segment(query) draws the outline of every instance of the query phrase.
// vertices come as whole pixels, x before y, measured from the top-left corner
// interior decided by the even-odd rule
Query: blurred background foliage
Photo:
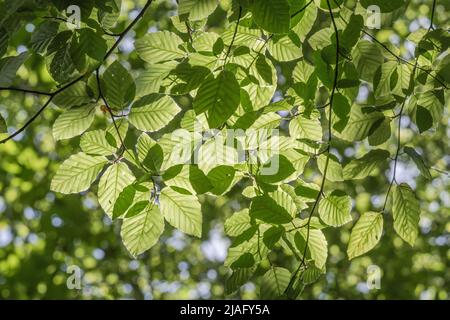
[[[78,149],[78,138],[56,144],[52,138],[51,127],[59,112],[56,107],[47,109],[27,130],[12,141],[0,146],[0,299],[7,299],[118,299],[187,299],[256,298],[258,291],[258,283],[248,283],[231,296],[225,295],[225,283],[230,271],[223,264],[229,242],[222,231],[225,218],[248,204],[242,193],[246,181],[241,182],[225,197],[201,197],[204,219],[203,239],[194,239],[167,227],[160,243],[137,259],[133,259],[122,245],[119,234],[119,222],[112,223],[96,202],[95,189],[82,195],[57,195],[49,191],[50,181],[59,163]],[[406,157],[400,157],[398,180],[407,182],[414,187],[422,207],[419,238],[413,249],[393,233],[391,215],[386,215],[384,233],[380,244],[368,254],[349,262],[345,252],[349,238],[351,224],[339,229],[327,228],[324,232],[329,244],[329,252],[326,275],[302,293],[304,299],[449,299],[450,284],[450,220],[450,185],[449,108],[447,103],[441,125],[436,131],[419,136],[405,115],[402,125],[402,144],[412,144],[420,151],[431,170],[433,181],[426,181]],[[404,9],[383,15],[382,30],[371,30],[381,42],[390,42],[400,48],[403,57],[410,58],[411,49],[405,40],[409,33],[420,27],[428,28],[431,1],[414,0]],[[143,19],[124,40],[110,60],[119,60],[135,73],[145,65],[132,50],[134,36],[152,30],[164,29],[175,30],[169,18],[176,13],[176,1],[156,1]],[[355,199],[353,214],[365,212],[382,204],[391,170],[387,167],[361,183],[345,183],[345,191]],[[15,35],[9,42],[7,55],[14,55],[26,51],[30,36],[45,14],[50,1],[29,1],[29,6],[18,14]],[[26,121],[43,103],[43,98],[16,92],[1,91],[0,96],[0,112],[7,120],[10,130]],[[19,70],[15,84],[45,91],[55,90],[55,84],[47,72],[43,59],[35,54]],[[123,0],[120,21],[113,31],[121,32],[145,2]],[[378,265],[382,272],[380,289],[369,290],[366,285],[368,265]],[[436,24],[448,30],[450,1],[438,1],[435,20]],[[343,163],[357,152],[364,153],[364,144],[351,145],[340,143],[333,146],[342,157]],[[81,289],[68,289],[66,282],[71,273],[67,273],[67,267],[75,265],[82,269]],[[291,65],[277,66],[280,89],[289,85]],[[219,9],[208,19],[209,29],[223,28],[225,13]],[[311,165],[304,172],[305,179],[318,182],[320,178],[315,167]],[[98,111],[96,125],[100,128],[107,122],[108,116]],[[3,9],[15,1],[0,1]],[[273,260],[286,259],[285,254],[274,255]],[[388,144],[395,152],[395,141],[393,136]],[[64,9],[65,1],[53,1]]]

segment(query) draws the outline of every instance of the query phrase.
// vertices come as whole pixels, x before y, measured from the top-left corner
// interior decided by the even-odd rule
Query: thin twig
[[[238,18],[236,24],[232,39],[225,56],[223,66],[225,66],[228,58],[231,52],[232,47],[234,43],[237,33],[238,28],[240,21],[242,13],[242,8],[243,7],[239,6]]]
[[[329,100],[328,127],[328,145],[326,151],[327,155],[322,178],[320,189],[318,193],[312,208],[309,214],[308,219],[306,225],[307,229],[306,233],[305,246],[302,255],[302,259],[298,267],[291,278],[285,292],[286,293],[291,289],[296,279],[298,274],[305,265],[306,254],[308,246],[310,235],[311,220],[317,206],[323,194],[324,188],[326,181],[330,157],[330,148],[332,137],[332,114],[334,97],[337,86],[338,79],[339,75],[339,39],[338,30],[335,21],[334,17],[329,0],[327,0],[327,4],[334,29],[335,33],[336,42],[335,65],[333,86]]]
[[[0,91],[18,91],[18,92],[34,94],[39,95],[51,96],[52,94],[53,93],[41,91],[32,89],[28,89],[13,87],[0,87]]]
[[[395,116],[399,118],[397,132],[397,147],[394,159],[393,160],[394,162],[393,173],[386,195],[382,210],[382,212],[386,212],[385,211],[387,204],[394,182],[396,182],[396,175],[398,160],[400,152],[401,146],[401,124],[402,116],[404,109],[406,103],[407,97],[405,97],[402,103],[399,113]],[[418,68],[418,63],[419,55],[415,59],[414,65],[409,81],[409,85],[412,86],[412,90],[414,90],[414,79],[415,73]],[[434,12],[435,8],[436,0],[433,0],[433,2],[430,23],[430,27],[428,28],[427,33],[431,30],[431,27],[433,23]]]

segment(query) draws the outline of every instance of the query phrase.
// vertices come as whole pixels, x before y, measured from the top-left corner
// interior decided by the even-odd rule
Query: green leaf
[[[379,120],[372,125],[368,139],[370,145],[373,146],[377,146],[382,144],[388,140],[391,136],[391,119],[389,118],[386,118]]]
[[[179,48],[183,44],[183,40],[178,36],[174,33],[167,31],[157,31],[159,32],[150,33],[141,38],[137,39],[135,43],[136,50],[140,58],[149,63],[157,63],[165,61],[169,61],[182,58],[185,56],[185,52]]]
[[[266,195],[261,196],[253,198],[250,208],[250,216],[256,219],[262,220],[267,223],[276,224],[281,224],[291,222],[292,218],[291,214],[287,210],[287,209],[279,205],[273,198]]]
[[[84,28],[76,31],[80,34],[79,37],[79,41],[77,49],[81,52],[85,53],[89,57],[98,61],[102,61],[106,52],[108,48],[106,42],[101,35],[95,32],[89,28]]]
[[[135,81],[136,85],[136,96],[141,97],[153,93],[158,93],[162,84],[163,79],[167,77],[170,73],[178,64],[176,61],[170,61],[166,63],[156,64],[148,64],[145,70],[141,71],[137,77]]]
[[[123,67],[121,63],[117,61],[115,61],[106,69],[102,77],[103,84],[102,86],[103,92],[108,103],[112,108],[118,109],[122,109],[128,105],[133,99],[135,95],[136,87],[134,81],[132,77],[125,67]]]
[[[289,4],[287,0],[273,0],[269,1],[265,0],[254,0],[251,10],[252,11],[253,19],[257,25],[268,32],[277,34],[278,33],[288,33],[290,29],[290,8]]]
[[[220,195],[226,193],[230,188],[235,177],[235,169],[230,166],[219,166],[214,168],[208,173],[207,177],[211,184],[213,188],[209,191],[216,195]]]
[[[348,163],[344,168],[343,174],[345,180],[358,179],[363,179],[370,175],[386,161],[390,156],[389,152],[384,150],[376,149],[377,150],[372,150],[359,159],[355,159]]]
[[[232,216],[226,220],[224,226],[225,232],[228,236],[235,237],[239,236],[251,227],[251,220],[248,209],[244,209],[240,211],[235,213],[234,212]]]
[[[326,179],[333,182],[339,182],[344,180],[343,175],[343,170],[340,162],[338,158],[334,155],[330,153],[328,162],[328,166],[326,174]],[[323,154],[321,154],[317,159],[317,161],[318,167],[321,173],[324,174],[325,166],[327,159],[327,155]]]
[[[261,280],[260,293],[260,299],[278,299],[282,297],[289,283],[291,277],[291,273],[287,269],[279,267],[273,267],[266,272],[263,276]]]
[[[81,106],[88,103],[92,100],[88,95],[86,88],[86,82],[80,81],[69,87],[58,94],[52,99],[52,103],[60,107],[64,108],[68,108],[72,107]]]
[[[17,56],[13,56],[7,57],[0,59],[0,86],[6,87],[11,86],[18,70],[20,67],[28,57],[29,55],[26,51]]]
[[[121,227],[121,236],[125,246],[132,256],[136,257],[156,244],[164,229],[164,219],[159,209],[155,204],[147,203],[144,209],[139,213],[129,218],[125,218]]]
[[[118,162],[111,165],[104,173],[101,178],[99,182],[98,191],[98,199],[99,203],[108,216],[112,216],[114,205],[117,199],[124,188],[134,182],[135,178],[131,171],[126,164],[122,162]]]
[[[162,212],[166,220],[174,227],[186,233],[194,236],[201,237],[202,231],[202,216],[200,204],[195,196],[192,195],[182,194],[169,187],[165,187],[161,192],[159,199],[161,212]]]
[[[418,225],[420,218],[420,206],[419,202],[415,196],[413,190],[407,184],[403,183],[394,187],[392,210],[394,221],[394,228],[398,235],[413,247],[418,235]]]
[[[71,156],[61,164],[52,180],[50,188],[52,191],[59,192],[64,194],[77,193],[87,190],[97,177],[107,162],[107,158],[100,156],[96,157],[87,155],[83,153],[78,153]]]
[[[112,147],[108,142],[106,138],[106,132],[103,130],[96,130],[90,131],[82,135],[80,142],[80,146],[83,152],[88,154],[106,156],[112,155],[116,150],[116,148]]]
[[[268,160],[260,169],[256,177],[257,180],[262,182],[271,184],[272,183],[277,183],[282,181],[290,176],[296,171],[293,165],[285,156],[281,155],[275,155]]]
[[[285,232],[285,228],[282,226],[272,226],[263,233],[263,242],[268,247],[266,248],[273,249],[276,244],[278,243]]]
[[[237,290],[248,281],[251,277],[253,273],[252,268],[241,268],[233,271],[232,275],[226,280],[225,287],[225,293],[227,294],[231,294]]]
[[[192,194],[202,194],[207,192],[211,190],[213,186],[208,178],[197,166],[193,165],[178,165],[172,167],[164,173],[163,178],[165,184],[169,186],[173,186],[184,189],[188,191]]]
[[[431,89],[424,92],[420,93],[419,97],[417,101],[417,105],[426,109],[431,115],[433,120],[433,123],[436,127],[441,121],[442,116],[444,109],[445,101],[444,94],[444,90],[440,89],[438,90]]]
[[[292,31],[296,33],[298,35],[302,42],[304,41],[307,35],[311,30],[313,27],[316,20],[318,11],[316,6],[314,5],[309,5],[303,12],[294,17],[293,21],[295,21],[295,19],[299,19],[299,22],[295,24],[292,28]]]
[[[95,104],[87,104],[83,106],[71,108],[59,115],[55,122],[53,126],[53,137],[57,140],[68,139],[79,135],[88,129],[91,125],[94,119],[95,115]]]
[[[280,61],[290,61],[298,59],[302,57],[303,55],[302,49],[292,40],[293,36],[291,35],[289,36],[277,37],[273,37],[268,41],[267,47],[270,53],[275,60]]]
[[[310,229],[309,232],[308,251],[310,256],[314,261],[315,266],[320,269],[324,267],[327,259],[328,253],[328,244],[326,239],[322,231],[317,229]],[[306,242],[307,236],[307,228],[301,228],[297,233],[301,236],[296,238],[296,244],[302,254]]]
[[[365,8],[369,8],[367,7],[374,5],[379,7],[381,12],[390,12],[400,8],[400,7],[404,6],[406,2],[403,0],[362,0],[360,1],[361,5]]]
[[[290,136],[296,139],[308,139],[314,141],[322,141],[322,127],[319,118],[308,118],[302,115],[298,115],[290,121],[289,126],[289,130]]]
[[[415,121],[418,127],[420,133],[422,133],[426,131],[432,127],[433,125],[433,119],[431,113],[425,108],[421,106],[417,106],[416,111],[415,117]]]
[[[352,51],[353,60],[362,80],[372,82],[374,78],[374,75],[379,66],[383,63],[384,59],[381,51],[377,44],[366,40],[360,40]]]
[[[381,237],[383,229],[383,217],[381,213],[377,212],[367,212],[362,214],[359,219],[354,226],[351,232],[350,238],[347,250],[347,254],[350,260],[367,252],[374,248],[379,241]]]
[[[207,117],[210,128],[215,128],[219,127],[226,122],[231,115],[235,112],[238,107],[240,100],[240,87],[233,73],[227,71],[223,71],[215,78],[212,76],[208,77],[198,90],[198,91],[193,103],[193,107],[197,115],[207,111]]]
[[[224,264],[229,267],[234,269],[239,268],[247,268],[252,267],[263,259],[268,254],[269,250],[265,245],[263,241],[263,237],[261,232],[256,232],[258,227],[252,227],[244,232],[244,233],[234,240],[232,244],[229,248],[227,257]]]
[[[72,77],[76,70],[74,62],[71,55],[72,43],[72,37],[73,33],[68,30],[61,32],[53,39],[48,48],[47,54],[49,54],[46,58],[47,68],[52,77],[59,83],[63,83]]]
[[[151,94],[140,99],[133,104],[128,118],[129,122],[135,126],[139,130],[151,132],[158,131],[167,125],[181,110],[172,98],[156,94]]]
[[[201,20],[208,17],[216,8],[218,4],[218,0],[181,0],[179,3],[178,12],[180,16],[186,16],[192,21],[196,21]]]
[[[351,211],[351,198],[343,192],[339,190],[334,190],[331,194],[327,194],[319,203],[318,211],[321,219],[328,225],[336,227],[344,225],[352,220]]]
[[[430,180],[433,178],[432,177],[428,168],[425,164],[424,161],[421,156],[417,153],[415,149],[411,147],[405,146],[403,149],[410,157],[414,162],[416,166],[420,172],[426,179]]]
[[[98,2],[99,6],[98,15],[98,20],[104,28],[108,29],[112,28],[115,24],[120,15],[121,10],[122,0],[107,0]]]
[[[366,138],[372,131],[371,131],[374,126],[380,123],[386,117],[380,112],[376,111],[371,108],[363,108],[357,105],[353,105],[350,112],[350,116],[346,125],[341,132],[336,131],[334,132],[336,136],[347,141],[360,141]]]
[[[59,26],[59,23],[52,21],[47,21],[41,24],[40,24],[36,31],[32,33],[31,38],[31,48],[36,52],[41,54],[45,52],[50,43],[57,34]]]

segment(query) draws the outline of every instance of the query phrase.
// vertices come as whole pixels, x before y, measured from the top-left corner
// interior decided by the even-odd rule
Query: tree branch
[[[32,89],[28,89],[13,87],[0,87],[0,91],[18,91],[18,92],[34,94],[39,95],[51,96],[52,94],[52,93],[36,90]]]

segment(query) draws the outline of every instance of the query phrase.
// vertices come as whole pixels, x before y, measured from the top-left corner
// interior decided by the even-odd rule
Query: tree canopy
[[[257,298],[270,299],[397,298],[448,299],[449,189],[449,104],[450,66],[448,1],[358,0],[182,0],[176,1],[82,0],[1,0],[0,11],[0,298]],[[82,269],[81,287],[73,290],[67,287],[70,265]],[[373,289],[366,284],[372,266],[380,268],[381,287]]]

